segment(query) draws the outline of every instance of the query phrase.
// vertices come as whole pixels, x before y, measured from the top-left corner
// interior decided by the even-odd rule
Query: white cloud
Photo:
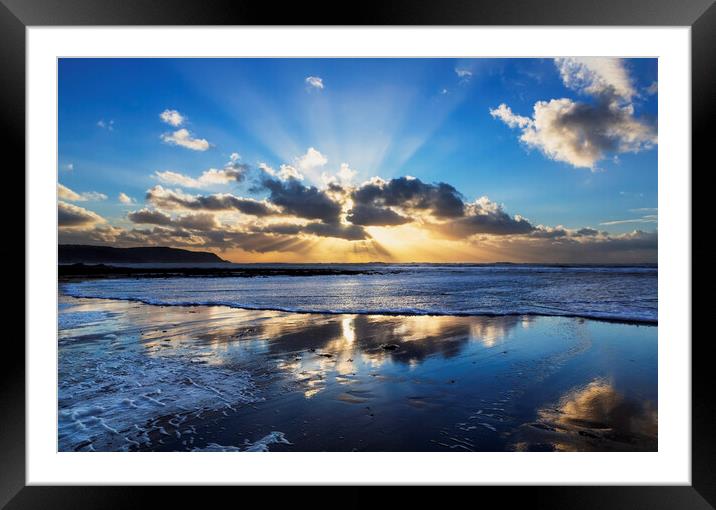
[[[310,146],[305,154],[296,158],[296,166],[302,171],[308,172],[317,169],[326,165],[328,161],[327,157],[314,148]]]
[[[347,184],[351,182],[357,173],[355,170],[351,169],[347,163],[342,163],[338,172],[337,175],[339,179],[342,183]]]
[[[633,153],[652,148],[658,143],[656,131],[654,126],[634,116],[634,106],[630,102],[636,93],[623,61],[615,58],[563,58],[554,61],[566,86],[595,98],[594,103],[581,103],[568,98],[555,99],[535,102],[532,118],[513,113],[509,106],[502,104],[490,110],[490,114],[510,127],[521,130],[520,140],[529,147],[540,149],[549,159],[567,163],[575,167],[595,169],[597,162],[607,157],[629,152]]]
[[[653,81],[646,89],[646,93],[650,95],[654,95],[658,93],[658,83],[657,81]]]
[[[234,152],[230,154],[230,161],[231,163],[235,163],[239,161],[241,158],[240,154],[236,152]]]
[[[203,172],[200,177],[194,178],[177,172],[169,171],[156,171],[154,175],[158,180],[166,184],[175,185],[198,189],[227,184],[241,180],[243,176],[243,170],[231,168],[219,169],[212,168]]]
[[[632,81],[622,59],[609,57],[584,57],[582,58],[556,58],[555,62],[564,83],[569,88],[592,95],[614,95],[626,101],[631,101],[636,94]]]
[[[293,178],[299,180],[303,180],[304,178],[303,174],[294,167],[290,165],[282,164],[279,170],[276,175],[282,180],[287,180]]]
[[[324,86],[322,78],[315,76],[308,76],[305,80],[306,84],[310,87],[312,88],[321,90],[324,89]]]
[[[120,192],[118,196],[118,200],[123,204],[133,204],[137,202],[134,199],[123,192]]]
[[[107,195],[97,192],[91,191],[89,192],[83,192],[81,195],[83,199],[83,200],[90,201],[100,201],[108,199]]]
[[[176,145],[197,151],[206,151],[210,146],[209,142],[206,139],[194,138],[187,129],[182,128],[172,133],[166,133],[161,135],[162,141],[171,145]]]
[[[334,176],[326,172],[322,173],[321,178],[324,185],[328,185],[333,183],[340,184],[345,186],[351,184],[357,172],[349,167],[348,163],[342,163],[338,172]]]
[[[182,125],[185,121],[186,117],[181,114],[177,110],[169,109],[165,109],[159,116],[162,121],[175,127]]]
[[[491,109],[490,113],[493,117],[501,120],[511,128],[525,128],[534,124],[530,118],[514,114],[509,106],[503,103],[499,105],[497,109]]]
[[[472,71],[468,69],[464,68],[455,68],[455,72],[459,79],[463,81],[467,81],[470,80],[473,75]]]
[[[78,201],[99,201],[107,199],[107,195],[94,191],[78,193],[65,186],[58,182],[57,188],[58,192],[58,198],[62,200],[77,202]]]
[[[68,171],[72,171],[74,170],[74,166],[73,163],[66,163],[68,164],[63,165],[62,169],[63,168]]]
[[[614,103],[591,105],[575,102],[570,99],[563,98],[536,102],[532,119],[513,114],[507,105],[503,105],[490,111],[494,118],[498,118],[511,127],[522,129],[520,140],[530,147],[538,148],[549,158],[570,164],[575,167],[595,169],[596,163],[611,153],[638,152],[652,147],[657,144],[657,136],[653,127],[634,117],[631,105],[622,107]]]
[[[281,180],[287,180],[291,178],[299,180],[304,180],[303,174],[297,169],[293,166],[284,164],[280,165],[278,172],[272,167],[264,163],[260,163],[259,168],[267,174],[273,177],[277,177]]]
[[[103,129],[107,129],[109,131],[113,131],[114,129],[114,120],[104,121],[106,120],[102,119],[97,122],[97,126]]]
[[[57,186],[57,191],[59,199],[71,201],[81,201],[82,197],[77,193],[62,184],[58,183]]]
[[[642,223],[658,223],[658,217],[655,213],[650,215],[645,215],[639,218],[607,221],[600,223],[600,225],[608,226],[615,225],[623,224]]]

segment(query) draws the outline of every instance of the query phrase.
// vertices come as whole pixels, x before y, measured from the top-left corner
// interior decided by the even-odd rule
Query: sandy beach
[[[220,306],[157,306],[118,300],[75,298],[59,294],[58,451],[336,451],[653,451],[657,449],[657,326],[588,320],[579,318],[527,316],[470,317],[315,314],[244,310]]]

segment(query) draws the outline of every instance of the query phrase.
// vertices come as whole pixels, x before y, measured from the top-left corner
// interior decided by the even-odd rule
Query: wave
[[[628,323],[646,325],[658,325],[658,319],[649,317],[601,312],[583,311],[577,312],[567,311],[529,310],[490,310],[468,311],[445,310],[435,309],[427,310],[399,307],[394,308],[344,309],[331,309],[300,307],[272,306],[260,306],[232,301],[211,299],[204,300],[169,301],[156,298],[142,298],[127,296],[111,296],[73,291],[66,286],[63,290],[66,295],[77,298],[100,299],[134,302],[155,306],[197,307],[202,306],[221,306],[238,309],[257,311],[269,311],[304,314],[345,315],[378,315],[401,316],[477,316],[491,317],[514,316],[536,316],[578,318],[602,321]]]

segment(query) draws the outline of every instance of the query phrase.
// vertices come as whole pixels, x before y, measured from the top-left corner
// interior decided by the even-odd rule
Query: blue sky
[[[343,163],[351,170],[351,183],[340,181],[345,190],[357,188],[374,176],[385,182],[408,175],[429,186],[443,181],[456,189],[467,205],[485,196],[511,218],[524,217],[533,227],[565,227],[571,232],[587,227],[617,236],[637,230],[655,234],[657,198],[657,59],[586,61],[535,59],[65,59],[59,61],[59,182],[81,198],[65,202],[101,217],[101,223],[128,230],[154,228],[127,219],[134,210],[162,208],[147,199],[147,191],[157,185],[197,196],[221,193],[268,202],[281,210],[282,219],[300,223],[301,215],[289,217],[284,205],[273,202],[267,187],[255,183],[268,175],[261,167],[278,172],[283,164],[299,169],[301,185],[324,190]],[[168,171],[196,180],[209,169],[224,169],[234,161],[247,175],[235,181],[191,189],[177,180],[157,177]],[[402,207],[384,200],[378,204],[411,217],[414,226],[443,219],[424,207]],[[129,244],[129,240],[89,234],[84,241],[78,223],[69,222],[67,239],[82,242]],[[165,111],[176,112],[181,122],[173,126],[159,117]],[[185,129],[189,144],[172,143],[172,134]],[[238,260],[251,252],[233,244]],[[232,229],[230,216],[219,217],[218,223]],[[163,211],[174,218],[181,217],[181,208]],[[82,231],[97,227],[99,221],[83,224]],[[119,201],[119,192],[134,200]],[[482,230],[470,236],[496,234]],[[544,105],[538,119],[536,105]],[[313,149],[312,162],[304,158]]]

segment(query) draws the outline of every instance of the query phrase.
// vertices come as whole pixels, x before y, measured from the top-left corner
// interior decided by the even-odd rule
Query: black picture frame
[[[716,7],[713,0],[541,0],[470,1],[466,0],[443,0],[439,2],[420,0],[362,1],[356,4],[334,2],[288,3],[277,4],[243,0],[174,1],[170,0],[0,0],[0,90],[3,154],[10,157],[6,170],[25,168],[25,28],[30,26],[117,25],[455,25],[690,26],[692,46],[692,161],[705,161],[709,144],[707,124],[715,118],[714,101],[716,86]],[[517,501],[552,508],[660,508],[708,509],[716,506],[716,452],[714,437],[716,426],[710,360],[707,351],[710,338],[704,337],[692,342],[692,486],[531,487],[511,488],[481,487],[482,495],[498,491],[502,506]],[[4,362],[1,370],[0,405],[4,418],[0,430],[0,504],[10,508],[44,508],[125,507],[135,501],[135,491],[148,489],[115,487],[51,487],[25,486],[25,379],[25,347],[15,338],[6,337]],[[369,504],[365,491],[353,488],[344,493],[344,504]],[[173,497],[188,502],[186,491],[163,491],[164,505]],[[3,247],[3,254],[16,257],[16,248]],[[690,179],[691,169],[673,169]],[[24,239],[17,226],[15,236]],[[691,341],[688,337],[669,341]]]

